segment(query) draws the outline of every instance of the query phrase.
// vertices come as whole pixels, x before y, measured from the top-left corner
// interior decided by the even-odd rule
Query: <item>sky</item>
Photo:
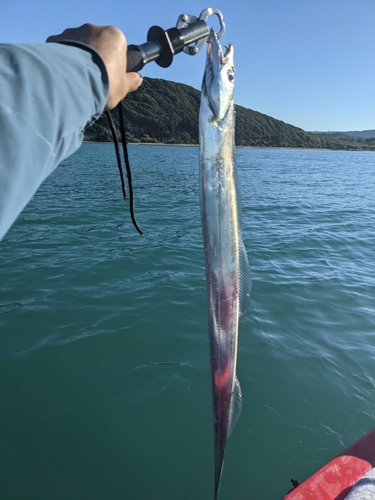
[[[236,74],[235,93],[236,104],[255,110],[309,131],[346,131],[375,129],[375,0],[230,0],[212,0],[208,3],[195,0],[146,0],[129,2],[116,0],[0,0],[0,43],[43,43],[49,35],[61,33],[65,28],[79,26],[85,22],[116,25],[124,32],[129,44],[143,44],[146,40],[148,30],[153,24],[168,29],[175,26],[179,15],[186,12],[197,17],[206,7],[218,8],[223,14],[226,30],[221,40],[223,46],[230,43],[234,45]],[[178,54],[169,68],[160,68],[153,62],[143,68],[141,75],[184,83],[200,89],[205,63],[205,47],[195,56]],[[215,29],[219,26],[214,16],[208,23]]]

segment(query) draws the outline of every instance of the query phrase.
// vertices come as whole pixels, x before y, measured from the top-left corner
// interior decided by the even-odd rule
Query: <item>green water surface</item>
[[[136,215],[144,236],[139,236],[131,224],[127,203],[122,198],[112,145],[85,144],[47,180],[0,245],[0,498],[6,500],[193,500],[213,498],[213,434],[204,265],[198,196],[198,149],[194,147],[130,146],[136,201]],[[375,153],[252,149],[238,149],[237,157],[243,202],[244,241],[248,251],[253,280],[251,306],[240,328],[238,374],[243,394],[243,411],[228,445],[219,500],[278,500],[289,490],[291,476],[301,481],[374,426],[375,340],[375,191],[374,187]]]

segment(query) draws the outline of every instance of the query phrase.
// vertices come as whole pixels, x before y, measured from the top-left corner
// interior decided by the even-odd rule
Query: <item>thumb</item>
[[[125,93],[128,93],[136,91],[141,84],[142,84],[143,80],[142,76],[138,73],[132,72],[126,74],[125,87]]]

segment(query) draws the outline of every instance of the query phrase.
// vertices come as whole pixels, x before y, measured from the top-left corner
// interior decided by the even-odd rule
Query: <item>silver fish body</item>
[[[208,302],[209,331],[213,396],[215,460],[215,499],[217,498],[227,440],[234,427],[240,412],[242,400],[241,391],[236,375],[238,328],[240,318],[245,312],[249,302],[251,285],[249,264],[242,240],[240,200],[238,193],[234,143],[235,123],[233,93],[234,81],[233,46],[229,46],[224,54],[215,33],[211,32],[208,42],[207,58],[202,87],[199,122],[200,166],[200,192],[202,227],[205,253]]]

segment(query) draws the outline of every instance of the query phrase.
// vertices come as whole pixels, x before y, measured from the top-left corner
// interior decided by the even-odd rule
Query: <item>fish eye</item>
[[[229,70],[227,76],[228,74],[228,78],[229,82],[233,82],[235,77],[234,75],[234,71],[233,70]]]

